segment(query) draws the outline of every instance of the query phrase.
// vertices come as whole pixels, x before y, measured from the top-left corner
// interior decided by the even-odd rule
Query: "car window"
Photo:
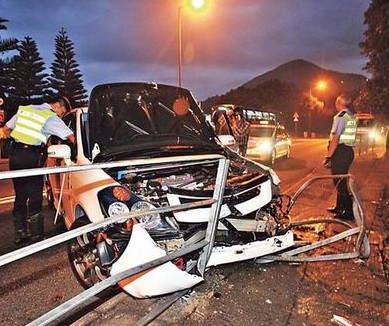
[[[374,125],[374,120],[358,120],[358,126],[360,127],[364,126],[362,127],[373,127]]]
[[[223,113],[225,112],[217,112],[214,117],[214,119],[215,131],[216,135],[230,135],[232,134],[230,129],[229,124],[227,121],[226,114]]]
[[[255,137],[271,138],[272,137],[274,132],[274,128],[273,127],[263,126],[252,126],[250,129],[250,136]]]
[[[62,119],[65,124],[72,130],[75,135],[76,133],[76,114],[74,113],[69,113]]]

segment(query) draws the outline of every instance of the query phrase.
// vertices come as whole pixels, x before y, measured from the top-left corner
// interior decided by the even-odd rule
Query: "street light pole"
[[[312,94],[312,90],[310,87],[309,92],[309,97],[308,120],[308,138],[311,138],[311,112],[313,109],[312,107],[313,103]]]
[[[178,24],[177,28],[178,42],[178,50],[177,54],[178,66],[178,84],[180,88],[182,85],[182,41],[181,14],[182,5],[179,5],[178,8]]]
[[[178,37],[177,43],[178,49],[177,47],[178,79],[178,84],[180,88],[182,85],[182,16],[182,9],[183,9],[189,5],[190,5],[190,7],[196,10],[202,10],[200,9],[204,7],[206,1],[202,0],[191,0],[189,4],[180,3],[178,7],[177,20],[177,39]]]
[[[314,99],[312,93],[312,89],[310,86],[309,93],[309,102],[308,121],[308,136],[310,139],[311,135],[311,114],[314,108]],[[316,83],[315,88],[320,91],[324,91],[327,87],[327,83],[325,80],[321,80]]]

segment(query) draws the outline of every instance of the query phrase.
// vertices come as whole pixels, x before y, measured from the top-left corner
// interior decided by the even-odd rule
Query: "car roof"
[[[355,118],[357,118],[359,120],[372,120],[374,119],[374,115],[370,113],[360,112],[358,112],[354,114]]]

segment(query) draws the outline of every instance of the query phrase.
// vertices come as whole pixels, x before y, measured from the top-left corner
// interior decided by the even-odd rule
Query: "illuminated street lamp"
[[[325,91],[327,87],[327,82],[325,80],[321,80],[319,81],[318,81],[316,85],[316,89],[320,91]]]
[[[202,0],[192,0],[185,4],[180,4],[178,7],[178,24],[177,28],[178,42],[178,51],[177,55],[178,63],[178,84],[180,88],[182,85],[182,29],[181,14],[181,10],[185,7],[189,5],[192,9],[199,10],[204,7],[206,1]]]
[[[313,109],[314,102],[313,100],[314,98],[312,94],[312,90],[310,87],[309,94],[309,100],[310,102],[308,114],[308,129],[309,137],[311,137],[311,112]],[[315,89],[321,92],[325,91],[327,88],[327,81],[323,80],[319,80],[315,85]]]

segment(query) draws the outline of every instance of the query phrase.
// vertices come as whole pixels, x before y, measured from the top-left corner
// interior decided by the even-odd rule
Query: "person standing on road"
[[[325,167],[330,168],[332,175],[344,174],[348,174],[349,168],[354,158],[353,146],[354,146],[356,137],[357,121],[350,109],[351,99],[348,95],[342,94],[337,97],[335,104],[336,110],[339,112],[334,116],[328,148],[328,152],[324,162]],[[333,213],[335,217],[343,219],[353,219],[354,217],[352,207],[352,199],[347,186],[347,179],[343,178],[334,178],[334,184],[337,190],[337,196],[336,205],[327,209],[329,212]]]
[[[244,118],[243,111],[241,108],[237,108],[234,112],[234,117],[232,120],[232,125],[233,133],[235,138],[238,143],[239,149],[239,151],[238,151],[240,155],[245,156],[247,151],[248,142],[250,129],[251,128],[251,124]]]
[[[65,115],[71,110],[71,105],[68,99],[63,96],[57,96],[47,103],[36,105],[19,106],[17,112],[6,124],[1,131],[2,136],[6,138],[11,137],[12,141],[9,163],[10,170],[26,169],[43,167],[46,159],[46,144],[49,137],[54,135],[74,143],[75,139],[72,130],[69,129],[61,119]],[[12,179],[15,193],[15,200],[13,210],[15,237],[14,242],[18,244],[29,241],[30,239],[34,242],[44,239],[44,221],[42,213],[42,207],[43,175],[33,176]]]

